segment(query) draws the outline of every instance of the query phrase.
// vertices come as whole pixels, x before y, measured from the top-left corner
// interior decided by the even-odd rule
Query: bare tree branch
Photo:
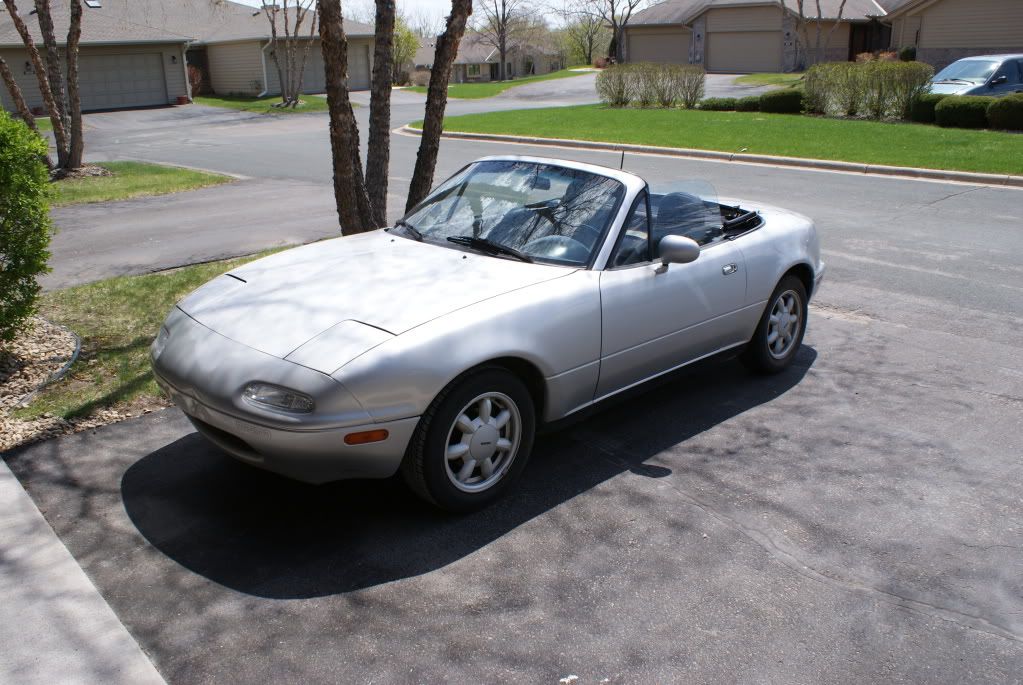
[[[434,63],[429,84],[421,142],[406,204],[406,212],[424,199],[432,186],[447,99],[447,91],[452,66],[469,17],[472,12],[472,0],[452,0],[452,9],[447,21],[445,30],[437,40]]]

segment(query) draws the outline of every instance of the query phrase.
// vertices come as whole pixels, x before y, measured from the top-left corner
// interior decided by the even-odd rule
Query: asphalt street
[[[541,437],[518,492],[492,509],[465,518],[447,518],[419,504],[395,481],[305,486],[247,468],[217,453],[173,410],[8,453],[4,457],[67,547],[168,682],[554,682],[573,674],[583,683],[687,682],[882,683],[1022,682],[1023,668],[1023,430],[1023,191],[627,154],[625,168],[656,180],[705,178],[724,196],[775,203],[816,220],[830,271],[811,312],[805,347],[789,372],[767,379],[749,375],[735,362],[703,366],[618,402],[583,422]],[[54,247],[59,261],[75,245],[79,272],[59,264],[55,278],[99,278],[120,234],[135,238],[139,268],[333,234],[325,135],[321,117],[255,118],[177,109],[115,114],[90,118],[90,153],[209,167],[250,177],[228,187],[113,206],[105,233],[89,230],[104,217],[92,217]],[[617,154],[447,140],[442,143],[438,178],[485,154],[544,154],[617,165]],[[392,205],[401,199],[418,140],[397,135],[392,150]],[[396,104],[394,124],[415,118],[415,104]],[[109,256],[97,257],[85,247],[92,238]]]

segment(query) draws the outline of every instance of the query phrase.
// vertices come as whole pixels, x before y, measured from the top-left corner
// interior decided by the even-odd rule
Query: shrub
[[[889,62],[873,61],[862,64],[859,68],[862,74],[863,92],[862,109],[870,118],[879,119],[883,118],[889,109],[892,95],[891,70]]]
[[[921,93],[917,96],[911,104],[909,116],[910,120],[919,123],[926,123],[933,124],[935,121],[935,106],[949,95],[941,94]]]
[[[804,100],[804,108],[807,113],[818,114],[824,114],[828,112],[830,96],[833,88],[835,65],[828,63],[812,65],[803,76]]]
[[[973,128],[985,128],[987,124],[987,109],[991,102],[991,98],[976,96],[951,96],[943,99],[935,106],[935,120],[938,125],[944,127]]]
[[[666,108],[674,105],[678,97],[679,87],[679,66],[675,65],[662,64],[657,66],[654,82],[654,90],[655,102],[658,106]]]
[[[916,60],[917,51],[915,46],[907,46],[902,48],[899,52],[899,59],[904,62],[912,62]]]
[[[924,63],[903,61],[890,63],[886,65],[884,78],[889,81],[889,111],[891,115],[903,119],[910,119],[912,105],[920,95],[925,93],[929,83],[934,74],[933,66]]]
[[[837,63],[832,66],[831,76],[834,81],[833,85],[835,106],[841,114],[848,116],[855,116],[859,111],[864,98],[865,80],[863,76],[863,65],[847,63]]]
[[[703,96],[705,91],[706,73],[702,67],[691,65],[674,67],[678,83],[677,99],[685,108],[690,109],[694,108]]]
[[[609,65],[608,61],[606,57],[600,57],[595,59],[593,63],[593,67],[599,69],[606,69]]]
[[[760,112],[795,114],[801,113],[803,109],[803,95],[802,91],[795,89],[786,89],[767,92],[760,96]]]
[[[737,107],[737,102],[736,98],[708,98],[700,101],[699,106],[700,110],[717,111],[735,111]]]
[[[736,111],[749,112],[755,112],[760,110],[760,96],[747,96],[737,100],[736,105]]]
[[[613,107],[623,107],[628,105],[633,96],[633,85],[629,67],[622,65],[614,65],[606,68],[597,75],[596,82],[597,93],[603,103]]]
[[[626,78],[632,81],[631,91],[636,104],[642,107],[649,107],[658,102],[660,69],[658,65],[651,63],[637,63],[626,67]]]
[[[988,107],[987,116],[990,128],[1017,131],[1023,131],[1023,94],[1017,94],[995,99]]]
[[[411,83],[416,86],[425,87],[429,85],[431,74],[430,70],[424,69],[416,69],[411,76]]]
[[[34,312],[39,291],[37,276],[47,271],[48,250],[51,228],[48,212],[48,174],[41,157],[48,151],[46,142],[0,108],[0,224],[0,345],[14,339]]]

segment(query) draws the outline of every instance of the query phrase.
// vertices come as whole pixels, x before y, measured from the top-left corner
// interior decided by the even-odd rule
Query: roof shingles
[[[103,0],[100,8],[84,7],[81,44],[96,44],[159,42],[190,42],[207,43],[243,40],[264,40],[269,38],[269,24],[261,9],[227,0]],[[8,14],[0,11],[0,46],[11,45],[20,46],[22,42]],[[63,43],[68,30],[69,16],[67,8],[55,2],[52,11],[58,42]],[[351,36],[373,36],[373,26],[345,20],[345,30]],[[37,42],[42,40],[34,17],[28,17],[29,8],[21,7],[22,16]]]

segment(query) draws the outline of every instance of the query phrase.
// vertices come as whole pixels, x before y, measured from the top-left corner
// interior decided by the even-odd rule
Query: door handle
[[[738,266],[734,263],[723,265],[722,270],[723,275],[730,275],[736,273],[738,270]]]

